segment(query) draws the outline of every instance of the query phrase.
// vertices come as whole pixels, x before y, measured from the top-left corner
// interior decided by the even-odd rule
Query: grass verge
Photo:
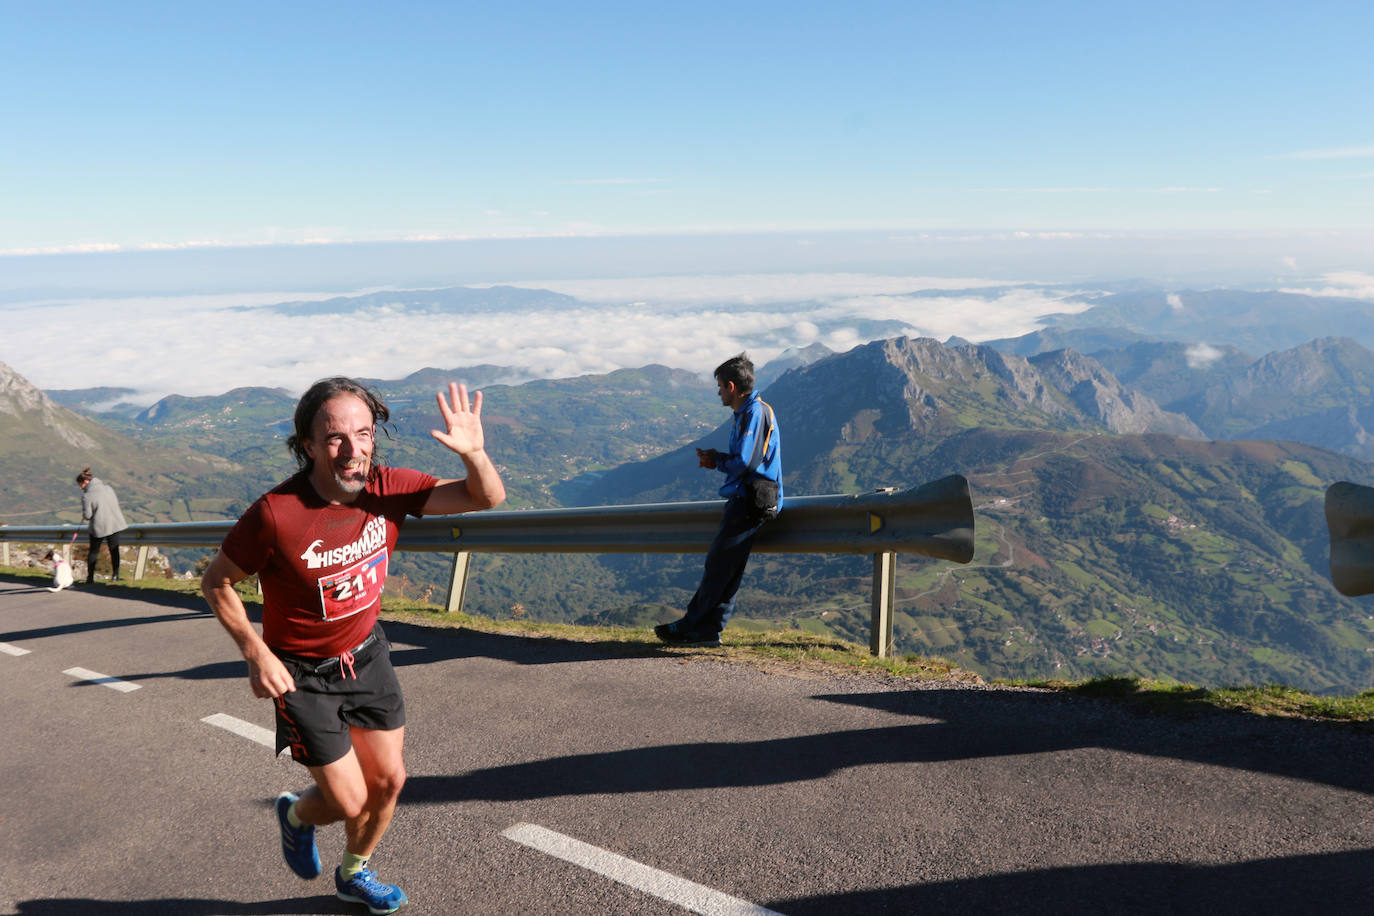
[[[900,678],[924,681],[985,683],[981,677],[944,660],[909,654],[894,658],[874,659],[865,646],[799,630],[755,631],[727,629],[721,648],[687,648],[664,646],[648,628],[596,627],[530,621],[498,620],[461,613],[449,613],[432,604],[402,597],[384,596],[382,618],[427,627],[472,630],[485,633],[621,646],[628,652],[659,652],[749,664],[768,670],[823,676],[834,674]],[[1165,714],[1184,714],[1205,709],[1341,723],[1374,732],[1374,690],[1347,697],[1320,696],[1282,685],[1205,688],[1192,685],[1130,677],[1107,677],[1075,682],[1056,680],[1026,681],[994,680],[992,684],[1053,690],[1072,695],[1120,701]],[[150,578],[138,582],[98,583],[98,587],[138,588],[182,593],[199,601],[199,583],[194,581]],[[27,583],[46,584],[51,576],[40,570],[0,566],[0,575]],[[239,590],[249,604],[258,602],[254,586],[242,583]]]

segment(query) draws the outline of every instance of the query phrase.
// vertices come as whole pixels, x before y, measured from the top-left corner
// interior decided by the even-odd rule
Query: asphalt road
[[[715,652],[652,651],[391,625],[394,655],[409,702],[407,761],[410,775],[396,819],[374,861],[382,877],[405,888],[414,913],[574,914],[781,913],[790,916],[885,913],[1374,913],[1374,735],[1335,727],[1221,714],[1174,719],[1045,692],[766,673],[722,661]],[[63,914],[297,914],[366,912],[333,898],[330,880],[300,881],[281,863],[270,801],[282,790],[307,786],[304,770],[253,740],[273,723],[269,703],[252,698],[231,641],[195,602],[106,587],[53,594],[13,579],[0,581],[0,912],[40,916]],[[340,827],[319,832],[326,869],[343,850]]]

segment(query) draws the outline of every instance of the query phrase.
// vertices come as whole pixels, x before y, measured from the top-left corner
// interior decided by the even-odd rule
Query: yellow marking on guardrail
[[[885,523],[883,517],[875,513],[871,512],[868,514],[869,520],[870,535],[876,533],[882,529]]]

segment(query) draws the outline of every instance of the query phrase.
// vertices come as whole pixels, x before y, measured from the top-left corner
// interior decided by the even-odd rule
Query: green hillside
[[[1322,498],[1328,480],[1374,480],[1374,466],[1292,442],[1201,443],[1169,437],[1036,431],[971,430],[927,446],[910,439],[845,457],[860,479],[916,483],[956,471],[970,478],[977,518],[977,554],[969,566],[899,556],[894,632],[897,650],[943,657],[988,677],[1073,679],[1114,675],[1172,679],[1209,685],[1282,683],[1317,691],[1360,691],[1374,686],[1374,612],[1363,602],[1339,595],[1329,583]],[[866,558],[758,556],[752,561],[740,599],[738,626],[788,626],[867,642],[871,561]],[[623,583],[641,583],[682,607],[695,584],[696,558],[624,557],[603,559]],[[578,622],[644,625],[660,608],[640,595],[641,604],[582,616]]]
[[[1327,575],[1327,536],[1322,508],[1323,488],[1334,479],[1370,479],[1374,467],[1298,443],[1203,443],[1167,437],[1045,435],[1020,438],[1009,455],[1006,433],[974,432],[945,442],[922,463],[926,468],[962,466],[974,489],[980,527],[979,552],[973,568],[910,564],[902,577],[900,629],[905,645],[939,652],[976,670],[1014,676],[1145,674],[1211,684],[1284,682],[1317,690],[1374,686],[1374,617],[1364,604],[1337,594]]]
[[[1051,367],[977,347],[899,340],[866,345],[788,372],[766,392],[781,421],[789,493],[852,492],[882,485],[910,486],[955,472],[971,479],[978,519],[978,554],[968,567],[905,556],[898,561],[897,649],[944,656],[983,675],[1031,678],[1137,675],[1211,684],[1280,682],[1317,691],[1366,690],[1374,680],[1374,621],[1364,603],[1338,595],[1329,584],[1321,500],[1325,486],[1338,479],[1374,482],[1374,465],[1292,442],[1203,442],[1163,434],[1112,434],[1110,424],[1171,421],[1150,404],[1132,400],[1092,361],[1056,359]],[[696,468],[692,446],[724,444],[728,415],[697,376],[653,367],[601,376],[485,388],[489,445],[508,482],[513,507],[712,498],[719,478]],[[677,616],[696,586],[700,556],[474,556],[468,608],[493,617],[642,626]],[[746,576],[735,627],[791,626],[867,642],[871,561],[861,556],[758,556]],[[399,398],[394,440],[382,440],[390,461],[443,471],[453,460],[428,438],[433,406]],[[143,428],[151,442],[198,434],[206,441],[256,440],[252,447],[277,451],[282,433],[244,412],[238,436],[217,437],[236,410],[206,403],[171,429]],[[446,583],[447,561],[436,555],[398,557],[394,592],[420,596]],[[207,479],[247,505],[262,467]]]
[[[123,435],[94,420],[57,405],[0,362],[0,458],[5,470],[5,483],[0,489],[0,522],[27,525],[74,523],[80,520],[81,492],[73,482],[77,472],[88,466],[119,493],[124,514],[133,522],[154,522],[218,517],[239,498],[243,470],[231,461],[215,455]]]

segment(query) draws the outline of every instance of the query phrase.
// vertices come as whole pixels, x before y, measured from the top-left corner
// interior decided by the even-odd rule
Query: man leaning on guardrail
[[[772,408],[754,392],[754,365],[745,353],[723,362],[714,372],[721,403],[734,411],[728,452],[698,449],[699,466],[724,472],[726,478],[718,493],[727,499],[719,527],[706,555],[702,579],[682,619],[655,627],[655,634],[666,643],[684,646],[719,646],[721,633],[735,609],[735,598],[758,530],[782,511],[783,499],[780,435]]]
[[[403,762],[404,702],[377,616],[389,561],[406,515],[447,515],[493,507],[505,499],[504,485],[484,448],[480,391],[469,404],[466,386],[454,384],[436,396],[445,428],[430,434],[460,457],[467,470],[466,479],[439,479],[419,471],[382,467],[375,446],[376,426],[389,420],[389,411],[375,394],[351,379],[331,378],[315,383],[298,402],[288,445],[302,469],[256,501],[230,531],[202,579],[202,592],[248,663],[252,692],[276,703],[277,751],[290,747],[293,758],[307,767],[316,783],[298,796],[285,791],[275,804],[283,855],[295,874],[311,880],[322,872],[314,835],[315,826],[345,821],[346,851],[334,875],[337,897],[366,905],[374,915],[393,912],[408,901],[400,888],[380,882],[367,864],[391,821],[406,776]],[[233,584],[256,572],[263,592],[262,636],[254,629]]]

